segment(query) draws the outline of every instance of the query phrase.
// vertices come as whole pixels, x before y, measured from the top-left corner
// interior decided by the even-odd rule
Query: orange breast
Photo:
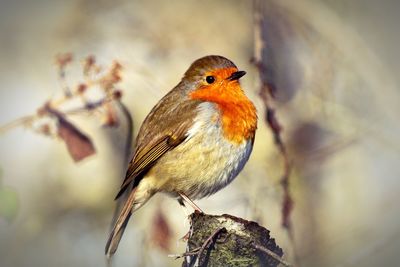
[[[222,122],[224,134],[227,139],[233,142],[237,143],[241,143],[246,140],[253,139],[257,125],[257,120],[256,111],[254,105],[249,101],[247,102],[243,102],[237,103],[233,105],[222,104],[218,104],[218,106],[221,110],[222,114]]]
[[[230,141],[236,143],[241,143],[246,140],[253,139],[254,137],[257,126],[257,120],[256,109],[252,102],[245,95],[238,82],[221,81],[218,83],[201,87],[190,94],[192,99],[198,99],[216,103],[220,110],[222,116],[221,120],[223,128],[224,136]]]

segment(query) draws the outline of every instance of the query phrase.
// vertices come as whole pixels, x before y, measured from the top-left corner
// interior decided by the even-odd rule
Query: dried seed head
[[[113,93],[113,98],[117,100],[121,99],[121,98],[123,94],[121,90],[116,89]]]
[[[56,64],[60,69],[64,68],[67,64],[71,63],[73,59],[72,53],[65,53],[61,54],[58,54],[56,57]]]
[[[48,124],[43,124],[45,125],[41,125],[38,130],[39,130],[39,132],[45,135],[49,136],[51,133],[50,125]]]
[[[103,121],[103,125],[109,127],[116,127],[119,125],[119,121],[117,113],[113,105],[109,102],[108,101],[105,105],[105,112],[102,121]]]
[[[82,83],[78,85],[76,91],[78,94],[83,94],[87,89],[87,85],[83,83]]]
[[[84,59],[83,64],[83,71],[85,75],[87,75],[92,71],[95,66],[96,60],[94,56],[92,55],[90,55]]]

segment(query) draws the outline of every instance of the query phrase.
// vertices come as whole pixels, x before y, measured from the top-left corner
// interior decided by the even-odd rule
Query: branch
[[[277,90],[279,90],[273,81],[275,77],[274,77],[271,64],[267,64],[271,59],[265,57],[270,53],[263,53],[268,49],[266,37],[264,32],[268,30],[265,25],[266,12],[265,11],[265,2],[261,0],[254,0],[254,56],[252,60],[258,70],[261,83],[259,95],[263,102],[265,107],[265,120],[274,137],[274,141],[283,159],[283,172],[280,181],[283,191],[282,216],[282,226],[286,228],[291,238],[293,237],[291,222],[291,214],[293,207],[293,201],[290,192],[289,187],[291,168],[291,163],[284,143],[281,136],[282,127],[277,118],[273,104]]]
[[[29,115],[17,119],[0,126],[0,134],[2,134],[16,127],[29,125],[30,124],[38,117],[35,115]]]
[[[121,81],[121,72],[122,66],[116,61],[105,71],[101,71],[102,67],[96,64],[94,56],[89,56],[84,60],[83,69],[83,77],[86,82],[76,84],[73,90],[67,85],[66,76],[66,68],[73,60],[72,53],[66,53],[57,55],[56,62],[58,70],[58,77],[63,91],[63,95],[55,99],[51,99],[47,101],[38,108],[35,114],[17,119],[0,127],[0,134],[15,127],[23,126],[36,132],[51,137],[60,137],[65,143],[71,156],[75,161],[79,161],[91,155],[95,154],[95,149],[90,137],[82,132],[79,128],[69,121],[68,116],[85,113],[92,115],[101,116],[103,126],[110,127],[118,127],[119,121],[114,104],[116,103],[121,109],[127,120],[128,130],[125,154],[125,162],[129,158],[132,140],[132,129],[133,125],[132,118],[128,110],[121,101],[122,93],[115,85]],[[97,100],[91,100],[87,92],[95,88],[103,93],[103,98]],[[78,101],[84,103],[78,107],[66,110],[64,104],[72,103]]]

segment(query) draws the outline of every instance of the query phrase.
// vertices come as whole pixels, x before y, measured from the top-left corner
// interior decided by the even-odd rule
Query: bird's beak
[[[233,73],[227,78],[227,79],[231,81],[237,80],[246,74],[246,72],[244,71],[237,71]]]

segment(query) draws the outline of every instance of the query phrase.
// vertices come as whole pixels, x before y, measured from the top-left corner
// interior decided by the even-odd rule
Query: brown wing
[[[125,179],[115,199],[118,199],[125,191],[132,182],[134,188],[140,181],[142,177],[157,161],[161,157],[170,150],[182,143],[186,139],[188,131],[193,124],[193,121],[196,114],[196,108],[199,101],[187,100],[179,91],[173,90],[163,98],[152,110],[142,125],[137,138],[137,143],[134,156],[129,164]],[[179,106],[178,109],[173,107]]]
[[[144,147],[142,151],[138,151],[137,155],[131,163],[129,164],[127,172],[126,177],[115,199],[118,199],[123,193],[131,182],[135,181],[134,186],[138,184],[139,180],[135,179],[141,174],[151,168],[154,163],[162,156],[167,152],[172,149],[178,145],[186,139],[186,132],[182,132],[176,133],[172,133],[163,137],[158,140],[150,147]]]

